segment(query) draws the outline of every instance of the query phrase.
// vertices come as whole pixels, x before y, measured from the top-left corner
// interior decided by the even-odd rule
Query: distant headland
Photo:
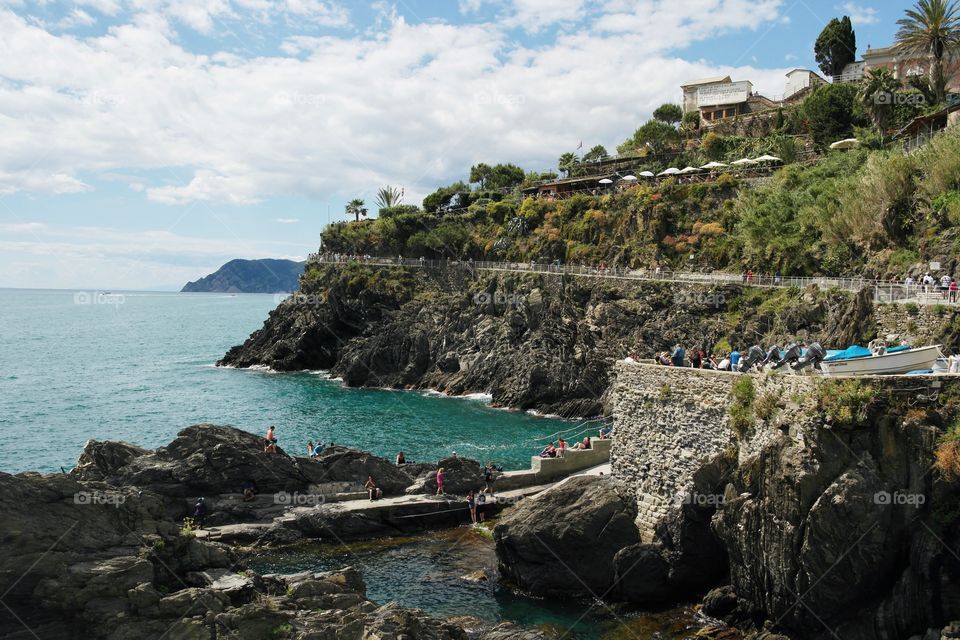
[[[185,292],[271,293],[292,292],[298,289],[300,276],[304,270],[306,263],[283,259],[235,259],[226,263],[215,272],[197,280],[186,284],[180,291]]]

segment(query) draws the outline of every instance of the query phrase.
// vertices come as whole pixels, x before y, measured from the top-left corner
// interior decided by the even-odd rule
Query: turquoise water
[[[281,447],[300,455],[308,439],[357,446],[391,458],[400,449],[412,460],[435,460],[456,450],[459,454],[516,468],[526,467],[540,437],[575,425],[567,422],[490,408],[482,400],[438,397],[418,392],[347,389],[318,373],[278,373],[218,368],[211,365],[231,346],[239,343],[261,325],[276,304],[275,296],[122,292],[100,296],[95,292],[0,289],[0,426],[7,436],[0,448],[0,470],[11,472],[27,470],[55,471],[73,466],[87,438],[123,440],[151,448],[167,444],[182,427],[201,422],[230,424],[259,434],[270,424],[277,425]]]
[[[351,544],[307,544],[292,549],[268,550],[248,559],[250,567],[262,573],[289,573],[336,570],[350,564],[360,572],[367,586],[367,597],[377,603],[395,602],[403,606],[419,608],[439,617],[473,616],[489,623],[509,621],[528,627],[537,627],[547,632],[548,637],[574,640],[668,640],[692,637],[696,628],[703,625],[689,608],[682,608],[656,612],[574,598],[544,599],[529,597],[511,590],[499,583],[493,541],[471,526],[406,538],[387,539]],[[489,580],[476,581],[463,578],[478,571],[484,572]]]

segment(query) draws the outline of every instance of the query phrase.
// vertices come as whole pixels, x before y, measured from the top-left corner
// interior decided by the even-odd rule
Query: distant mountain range
[[[299,288],[299,277],[304,271],[305,263],[282,259],[258,259],[254,260],[236,259],[226,263],[215,272],[196,281],[188,283],[182,288],[182,292],[268,293],[293,292]]]

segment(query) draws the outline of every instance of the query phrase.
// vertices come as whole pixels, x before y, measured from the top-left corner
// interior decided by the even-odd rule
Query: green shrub
[[[728,410],[730,426],[740,440],[745,440],[755,424],[755,418],[753,408],[755,393],[752,379],[748,376],[742,376],[731,386],[731,403]]]

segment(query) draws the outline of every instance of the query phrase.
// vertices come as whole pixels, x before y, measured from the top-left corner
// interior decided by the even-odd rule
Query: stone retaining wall
[[[577,472],[585,470],[609,462],[612,440],[608,439],[591,438],[591,449],[585,450],[574,450],[568,449],[563,458],[541,458],[537,456],[531,456],[531,469],[504,472],[496,481],[496,490],[509,490],[551,483]]]
[[[779,374],[742,374],[621,361],[614,367],[615,381],[610,391],[614,424],[611,458],[612,474],[636,497],[638,508],[637,524],[643,541],[652,542],[657,524],[674,508],[681,506],[692,492],[694,473],[713,457],[735,447],[739,464],[756,455],[773,439],[785,433],[798,438],[802,437],[800,426],[817,417],[804,404],[810,402],[819,385],[843,379]],[[750,410],[754,424],[744,439],[739,441],[730,424],[733,383],[745,378],[751,379],[755,405],[776,406],[775,417],[765,420],[756,417],[757,409]],[[948,385],[960,384],[960,376],[877,376],[857,378],[869,382],[885,392],[930,396],[939,393]]]
[[[903,341],[918,346],[929,344],[941,333],[944,325],[952,322],[957,312],[956,307],[931,305],[877,304],[874,311],[878,337],[884,337],[890,335],[898,336]]]

